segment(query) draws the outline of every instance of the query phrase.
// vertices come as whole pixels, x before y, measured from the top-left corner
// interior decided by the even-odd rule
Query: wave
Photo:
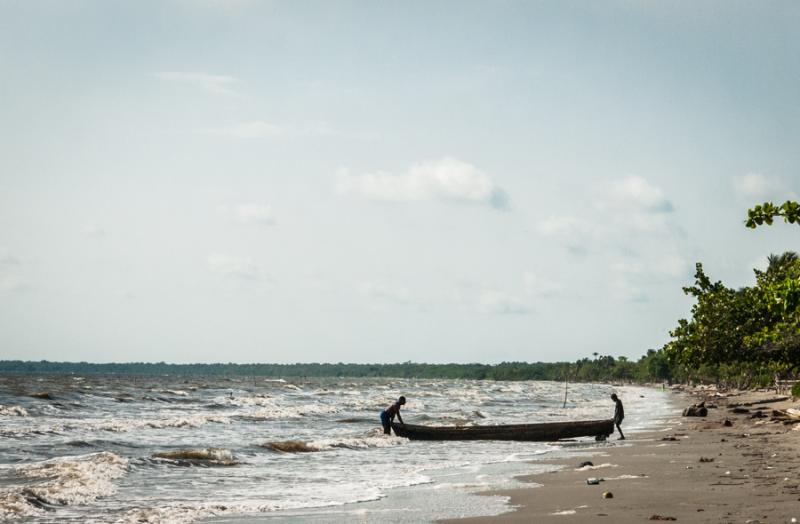
[[[199,506],[179,505],[172,507],[163,507],[141,508],[130,510],[120,518],[116,520],[116,524],[138,524],[142,523],[153,524],[190,524],[196,521],[203,519],[220,516],[232,508],[224,505],[203,505]]]
[[[160,452],[152,455],[153,458],[170,460],[180,465],[230,466],[240,465],[240,461],[229,450],[220,448],[207,448],[203,449],[188,449]]]
[[[161,390],[162,393],[171,394],[177,396],[182,396],[184,397],[189,395],[188,391],[182,390],[178,390],[164,389],[166,390]]]
[[[28,416],[28,412],[21,406],[13,405],[5,406],[7,405],[0,405],[0,416],[20,416],[24,417]]]
[[[110,452],[102,452],[92,454],[57,458],[37,463],[16,467],[13,471],[20,477],[40,480],[36,483],[24,486],[16,486],[0,491],[0,518],[5,518],[41,515],[44,509],[49,509],[53,506],[80,505],[90,504],[98,498],[111,495],[117,491],[113,480],[121,477],[127,472],[129,465],[128,460]]]
[[[291,453],[304,452],[315,452],[321,450],[310,447],[307,442],[296,440],[288,440],[286,441],[282,441],[266,442],[261,446],[276,451]]]
[[[266,442],[261,446],[276,451],[292,453],[305,452],[314,452],[329,451],[339,449],[349,449],[356,450],[376,448],[384,448],[396,446],[404,444],[409,441],[405,438],[390,436],[368,436],[364,437],[352,437],[323,439],[311,441],[291,440]]]
[[[0,436],[11,438],[19,438],[31,435],[64,434],[73,431],[101,431],[118,433],[146,429],[183,428],[197,428],[209,423],[228,424],[232,423],[230,417],[213,415],[188,415],[190,416],[155,419],[120,419],[72,421],[66,423],[24,427],[5,430],[0,431]]]
[[[353,423],[363,423],[368,422],[370,423],[375,422],[375,418],[359,417],[348,417],[341,419],[335,421],[338,423],[350,424]]]
[[[235,418],[246,420],[264,420],[301,418],[311,415],[316,415],[334,413],[341,411],[339,406],[320,404],[307,404],[296,406],[279,406],[275,405],[271,402],[262,404],[260,408],[249,411],[242,411],[234,415]]]

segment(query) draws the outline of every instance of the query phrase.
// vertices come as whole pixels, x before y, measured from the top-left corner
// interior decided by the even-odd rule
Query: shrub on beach
[[[792,387],[791,392],[793,398],[800,398],[800,382],[796,382]]]

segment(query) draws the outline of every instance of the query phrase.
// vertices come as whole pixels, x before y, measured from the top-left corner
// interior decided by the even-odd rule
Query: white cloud
[[[527,314],[531,313],[530,307],[521,299],[515,296],[494,290],[487,290],[480,295],[478,303],[478,310],[484,313],[508,315],[513,314]]]
[[[259,280],[263,278],[263,273],[260,267],[251,259],[247,257],[239,257],[217,253],[209,255],[207,262],[208,268],[211,272],[227,276],[235,277],[247,280]]]
[[[233,216],[239,223],[248,224],[275,225],[276,221],[271,206],[267,205],[249,204],[240,204],[232,208],[231,212]]]
[[[681,277],[685,275],[691,266],[689,262],[683,257],[677,254],[667,254],[669,255],[659,256],[653,264],[653,267],[656,273],[662,275],[669,277]]]
[[[661,189],[652,185],[644,178],[637,176],[632,176],[612,183],[610,194],[613,203],[647,212],[656,213],[668,213],[674,210],[672,203],[665,197]]]
[[[538,224],[537,229],[542,235],[558,239],[573,255],[584,256],[594,249],[595,244],[602,243],[601,240],[606,234],[602,226],[597,223],[571,216],[551,216]]]
[[[786,199],[795,199],[797,196],[781,179],[764,175],[760,173],[748,173],[744,175],[733,178],[733,186],[736,193],[740,196],[747,199],[758,201],[773,199],[781,203]]]
[[[211,74],[203,72],[186,72],[173,71],[169,72],[161,72],[154,74],[157,78],[166,81],[185,84],[197,87],[216,94],[235,94],[234,86],[239,83],[238,79],[232,76]]]
[[[610,264],[610,269],[615,272],[638,280],[650,282],[682,277],[689,271],[690,265],[684,257],[674,253],[666,254],[652,254],[648,257],[643,259],[633,259],[629,258],[615,261]]]
[[[368,199],[379,200],[404,201],[439,200],[487,205],[497,209],[506,209],[508,200],[505,192],[495,184],[487,175],[471,164],[452,158],[445,158],[437,161],[420,163],[413,166],[404,174],[396,175],[386,172],[378,172],[352,176],[347,169],[339,170],[339,192],[343,194],[355,194]]]
[[[685,258],[676,253],[651,253],[643,258],[629,258],[613,260],[609,265],[609,283],[611,294],[616,299],[633,302],[644,302],[648,300],[647,289],[652,285],[665,282],[672,282],[683,279],[688,275],[691,266]]]
[[[653,185],[644,178],[636,175],[611,182],[605,198],[595,203],[596,214],[594,218],[595,223],[604,221],[606,227],[613,231],[621,231],[625,234],[635,233],[666,234],[675,232],[673,215],[674,207],[670,200],[666,197],[661,189]]]

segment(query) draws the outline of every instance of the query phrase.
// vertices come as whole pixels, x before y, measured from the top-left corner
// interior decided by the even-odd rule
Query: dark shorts
[[[390,418],[387,412],[384,409],[380,414],[380,418],[382,426],[383,426],[384,434],[390,434],[391,430],[391,423]]]

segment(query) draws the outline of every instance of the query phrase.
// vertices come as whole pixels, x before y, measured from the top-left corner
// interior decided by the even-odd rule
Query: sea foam
[[[33,516],[41,514],[41,508],[50,505],[83,505],[93,503],[97,498],[112,495],[117,491],[113,481],[126,473],[129,466],[128,460],[110,452],[101,452],[92,454],[57,458],[14,468],[15,474],[20,477],[39,480],[37,483],[11,487],[0,491],[0,517],[5,518],[24,516]]]

